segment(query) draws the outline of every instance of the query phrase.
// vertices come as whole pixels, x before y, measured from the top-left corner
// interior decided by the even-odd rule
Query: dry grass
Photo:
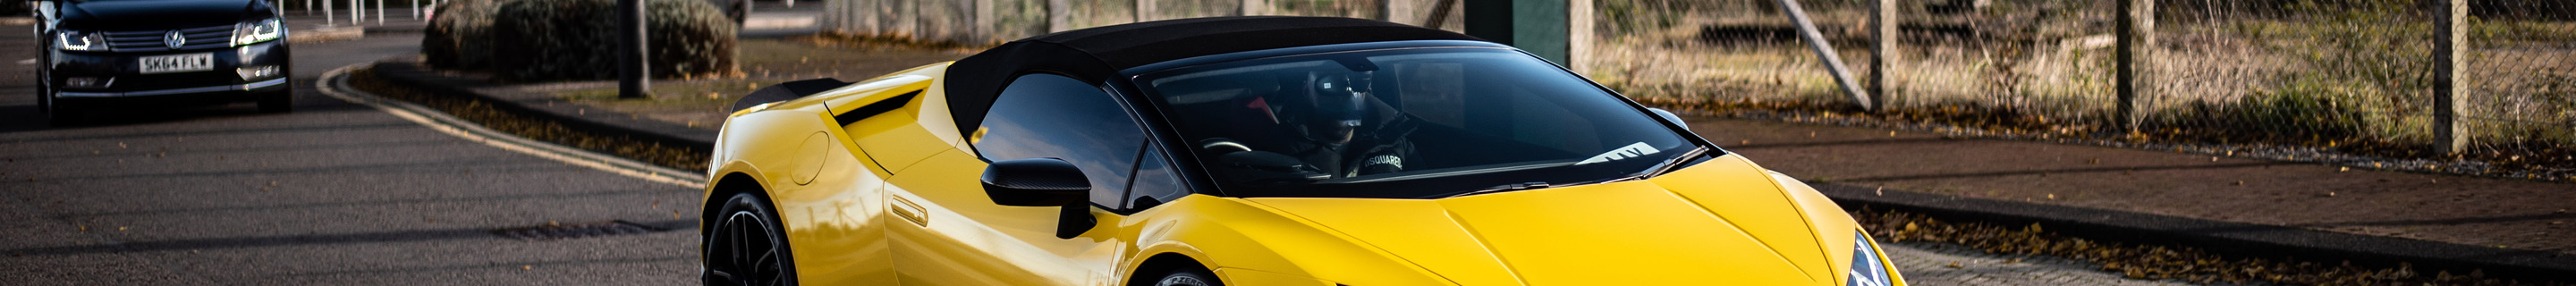
[[[1939,16],[1917,10],[1903,12],[1910,27],[1972,22],[1975,33],[1965,36],[1936,29],[1909,28],[1897,52],[1888,118],[2019,131],[2041,131],[2057,137],[2111,138],[2196,143],[2250,143],[2326,147],[2373,156],[2475,160],[2511,170],[2576,168],[2576,66],[2576,23],[2523,20],[2479,20],[2470,28],[2474,48],[2468,57],[2466,123],[2470,128],[2471,152],[2454,155],[2431,154],[2430,65],[2431,26],[2404,0],[2307,3],[2284,8],[2284,15],[2253,15],[2222,11],[2170,11],[2159,27],[2159,52],[2150,58],[2149,95],[2139,101],[2150,129],[2139,136],[2109,133],[2116,101],[2112,94],[2109,2],[2006,1],[1979,14]],[[1595,64],[1583,72],[1640,100],[1723,108],[1797,107],[1796,111],[1849,111],[1848,102],[1811,52],[1798,42],[1769,39],[1726,39],[1704,33],[1703,27],[1762,27],[1783,17],[1733,6],[1745,0],[1681,5],[1653,0],[1603,1],[1604,6],[1683,8],[1615,11],[1604,40],[1586,60]],[[1809,7],[1855,73],[1866,74],[1871,57],[1858,44],[1868,41],[1850,27],[1864,19],[1862,6]]]

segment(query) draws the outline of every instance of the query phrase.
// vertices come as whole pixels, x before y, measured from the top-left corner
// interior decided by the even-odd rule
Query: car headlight
[[[1891,272],[1881,260],[1876,247],[1869,237],[1855,231],[1855,250],[1848,276],[1847,286],[1894,286]]]
[[[273,18],[258,21],[239,24],[236,29],[232,44],[236,46],[270,41],[280,38],[284,33],[284,29],[279,20]]]
[[[56,46],[59,49],[69,51],[87,51],[105,48],[103,36],[96,33],[87,33],[75,31],[59,31],[55,33],[57,37]]]

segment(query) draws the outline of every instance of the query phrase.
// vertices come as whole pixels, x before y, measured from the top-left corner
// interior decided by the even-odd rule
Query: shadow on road
[[[320,234],[146,241],[133,241],[107,244],[10,249],[0,251],[14,255],[70,255],[126,252],[145,252],[179,250],[194,250],[344,244],[372,244],[400,242],[477,239],[509,239],[495,234],[489,229],[448,228],[444,229],[402,230],[335,234]],[[694,229],[697,220],[665,220],[636,223],[677,231]]]

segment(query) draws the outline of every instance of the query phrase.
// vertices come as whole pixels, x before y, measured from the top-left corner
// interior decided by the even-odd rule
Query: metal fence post
[[[2146,93],[2143,80],[2150,69],[2148,63],[2150,55],[2155,49],[2153,0],[2119,0],[2116,30],[2118,41],[2116,48],[2115,70],[2116,118],[2119,131],[2126,133],[2139,133],[2143,118],[2138,106],[2141,93]]]
[[[1581,71],[1575,56],[1587,51],[1591,25],[1590,0],[1465,0],[1465,31],[1472,36],[1516,47],[1550,61],[1577,71]]]
[[[2467,0],[2442,0],[2436,12],[2439,37],[2434,54],[2435,64],[2433,99],[2435,139],[2434,146],[2437,152],[2448,154],[2456,154],[2466,150],[2468,140],[2468,127],[2460,121],[2467,91],[2462,78],[2465,64]]]
[[[1404,0],[1380,0],[1374,8],[1377,10],[1371,15],[1379,20],[1398,23],[1407,23],[1418,22],[1419,20],[1412,19],[1420,16],[1415,11],[1415,2]]]
[[[1134,12],[1135,13],[1133,22],[1143,22],[1152,21],[1151,16],[1157,12],[1156,5],[1156,1],[1150,0],[1133,0]]]
[[[1051,33],[1064,31],[1072,29],[1070,21],[1071,9],[1072,5],[1071,0],[1046,0],[1046,32]]]
[[[1840,57],[1816,28],[1814,24],[1795,0],[1777,0],[1784,13],[1792,19],[1800,36],[1824,62],[1823,65],[1855,104],[1864,110],[1879,110],[1878,106],[1874,105],[1870,95],[1859,86]]]
[[[620,17],[620,31],[618,55],[619,63],[619,98],[633,99],[649,97],[648,67],[649,53],[647,37],[646,9],[645,0],[619,0],[617,10]]]
[[[1258,16],[1270,14],[1271,1],[1265,0],[1240,0],[1237,15],[1242,16]]]
[[[1874,0],[1873,5],[1871,28],[1874,40],[1871,50],[1872,60],[1868,91],[1873,95],[1871,105],[1882,111],[1889,109],[1890,99],[1894,95],[1891,91],[1894,63],[1896,54],[1895,49],[1898,39],[1898,22],[1895,0]]]

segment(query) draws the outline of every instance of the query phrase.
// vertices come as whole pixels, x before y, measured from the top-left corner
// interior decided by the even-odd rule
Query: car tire
[[[40,107],[45,115],[49,125],[54,126],[69,126],[77,124],[82,115],[78,110],[65,106],[54,99],[53,91],[48,90],[40,94]]]
[[[711,221],[702,239],[702,281],[704,285],[797,285],[787,240],[777,221],[777,216],[765,200],[751,193],[735,194],[722,203],[720,210],[706,220]]]
[[[48,124],[52,126],[68,126],[74,124],[80,117],[79,113],[57,103],[55,89],[51,86],[53,82],[50,72],[40,68],[37,80],[40,113],[45,114]],[[50,62],[48,57],[40,57],[39,61]],[[44,44],[50,46],[50,41]]]
[[[1155,286],[1223,286],[1222,282],[1215,278],[1216,276],[1205,270],[1194,267],[1184,267],[1181,269],[1176,269],[1158,279],[1154,280],[1148,285]]]
[[[261,94],[257,96],[257,100],[258,110],[263,113],[280,113],[291,112],[293,108],[293,103],[292,88],[287,88],[282,90]]]

